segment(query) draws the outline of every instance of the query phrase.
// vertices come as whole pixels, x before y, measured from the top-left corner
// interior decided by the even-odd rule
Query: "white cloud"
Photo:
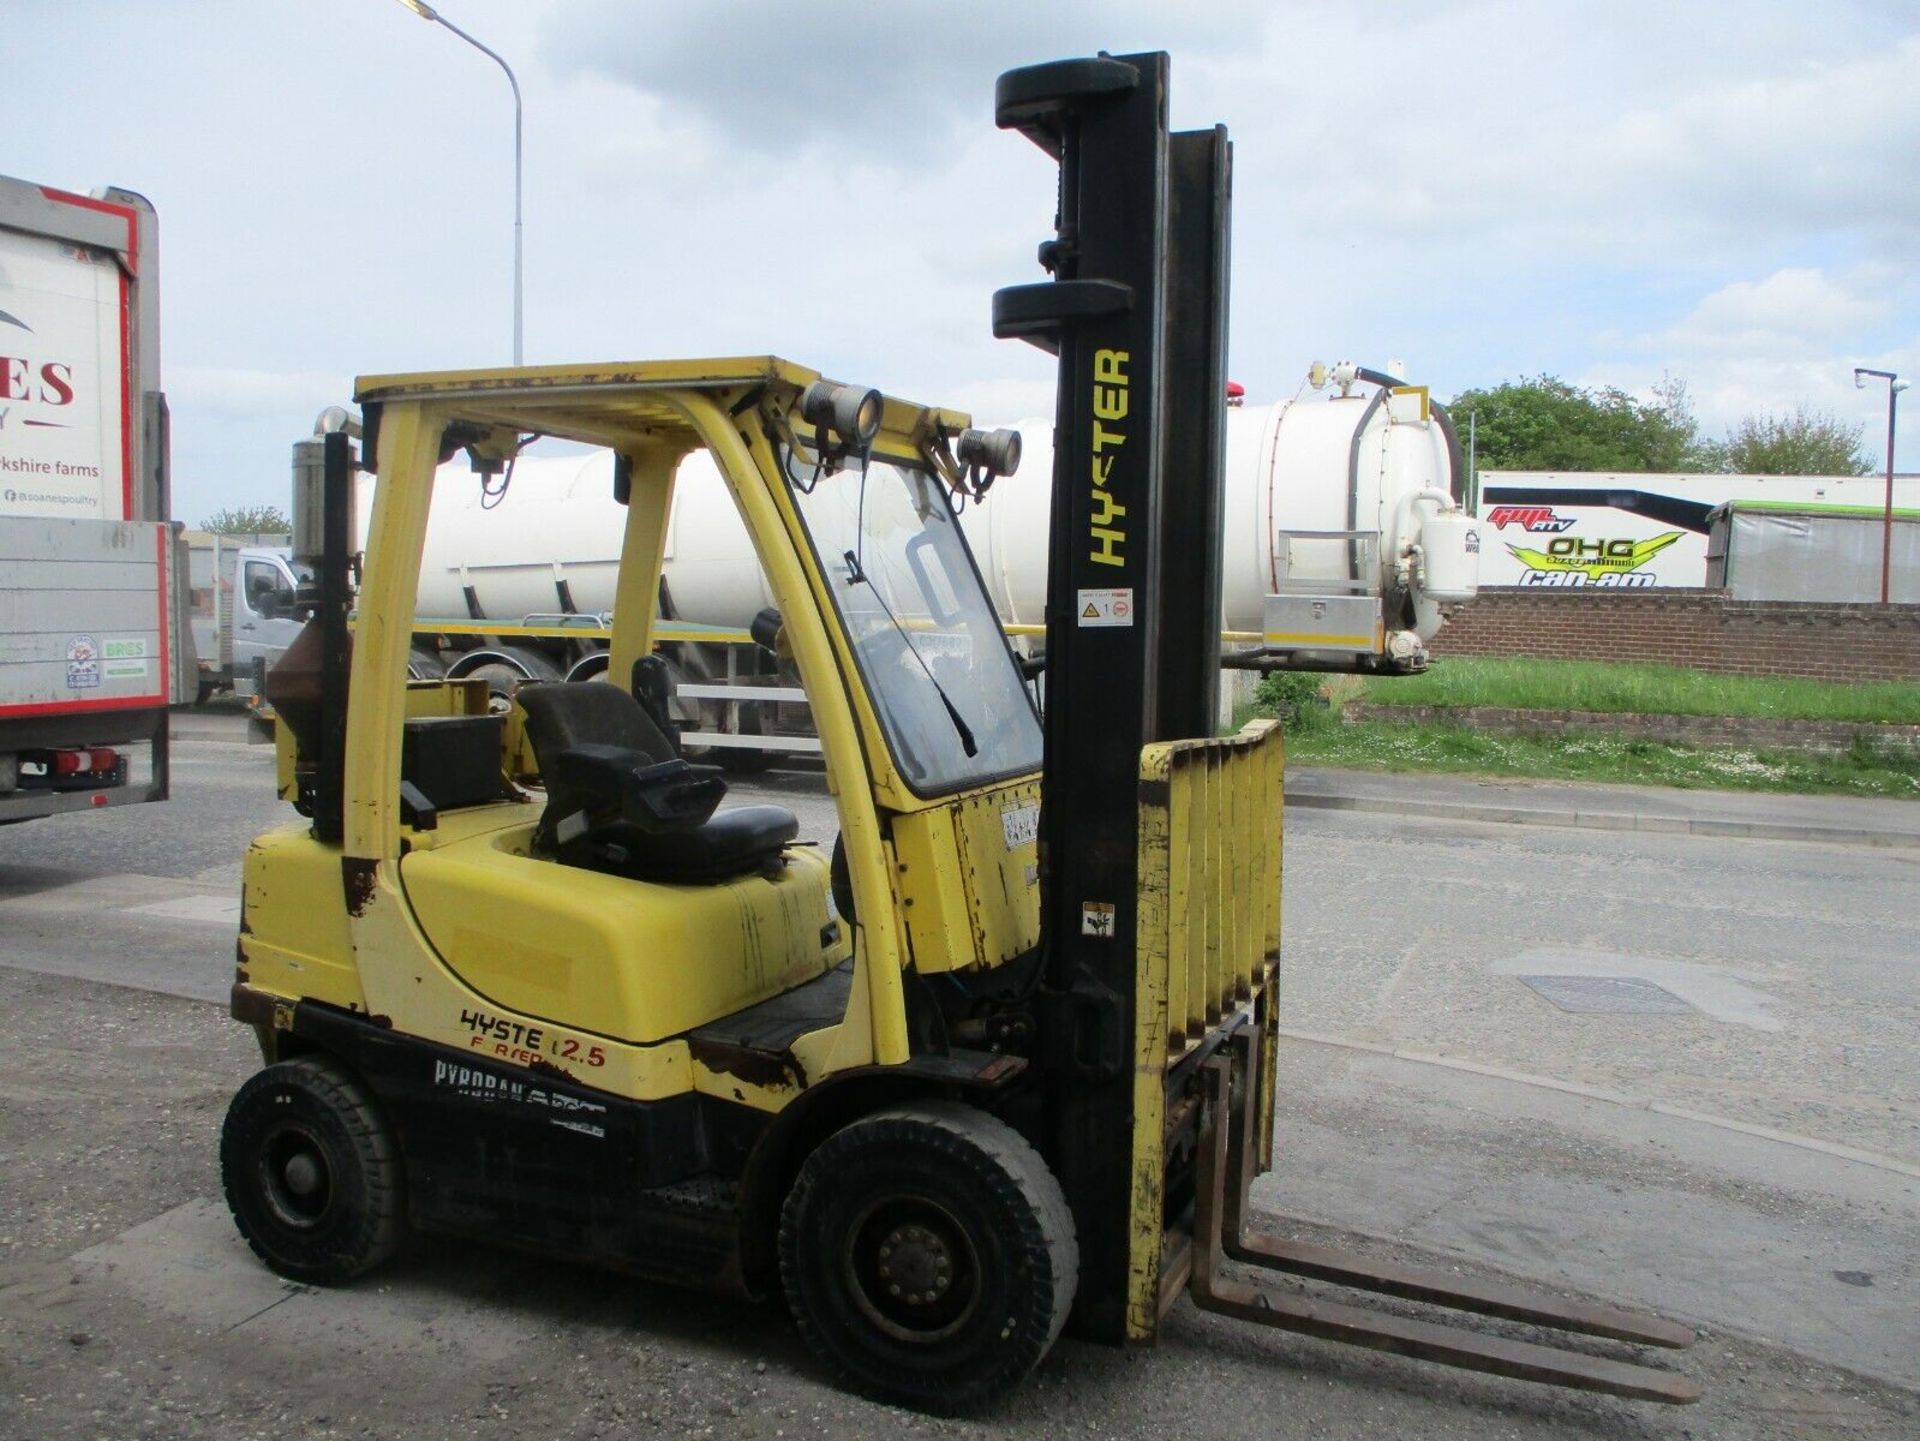
[[[1885,267],[1863,266],[1835,276],[1817,267],[1784,267],[1758,280],[1735,280],[1706,293],[1672,326],[1635,335],[1600,336],[1597,347],[1612,358],[1591,361],[1575,376],[1576,383],[1592,386],[1616,385],[1649,399],[1664,377],[1683,378],[1703,434],[1717,439],[1754,414],[1786,416],[1803,407],[1861,426],[1863,453],[1877,456],[1884,447],[1885,389],[1860,391],[1853,385],[1852,367],[1865,364],[1909,373],[1920,361],[1920,336],[1897,339],[1902,321],[1911,327],[1910,288]]]
[[[1920,343],[1872,356],[1827,350],[1790,357],[1721,352],[1681,358],[1671,367],[1644,363],[1598,367],[1579,378],[1578,384],[1615,384],[1648,398],[1665,373],[1679,374],[1686,380],[1702,434],[1716,438],[1724,436],[1743,419],[1759,414],[1786,416],[1803,406],[1860,427],[1862,452],[1876,460],[1884,454],[1886,403],[1885,385],[1875,384],[1856,389],[1851,371],[1855,365],[1868,365],[1909,375],[1920,372]],[[1903,471],[1915,469],[1915,458],[1904,437],[1896,460]]]
[[[1829,342],[1868,332],[1887,316],[1890,308],[1885,298],[1859,296],[1815,267],[1782,268],[1761,282],[1737,281],[1709,294],[1663,338],[1669,346],[1684,350],[1729,350],[1768,355],[1788,354],[1804,350],[1810,341]]]
[[[1004,68],[1097,51],[1172,48],[1190,56],[1243,45],[1258,34],[1263,7],[1252,0],[1216,0],[1202,16],[1184,17],[1155,0],[1107,0],[1101,4],[1035,4],[1028,0],[894,0],[886,5],[820,0],[799,8],[780,0],[641,7],[619,0],[580,1],[549,13],[538,53],[559,76],[594,75],[659,99],[676,123],[699,123],[721,139],[728,150],[788,158],[817,147],[829,147],[853,162],[880,160],[910,169],[942,168],[946,135],[967,122],[990,123],[993,78]]]
[[[1896,254],[1913,256],[1920,231],[1920,84],[1920,35],[1839,56],[1821,56],[1846,30],[1800,36],[1742,64],[1742,36],[1713,36],[1731,24],[1727,10],[1699,6],[1643,21],[1636,54],[1593,25],[1593,9],[1567,5],[1508,15],[1468,6],[1365,44],[1366,72],[1299,74],[1311,116],[1319,90],[1350,83],[1381,102],[1378,118],[1347,107],[1342,128],[1300,117],[1287,125],[1295,144],[1281,160],[1303,208],[1338,225],[1444,237],[1475,235],[1486,245],[1536,260],[1555,251],[1606,264],[1706,247],[1723,250],[1771,236],[1859,234]],[[1779,30],[1782,14],[1755,6],[1743,22],[1762,35]],[[1343,36],[1322,34],[1319,41],[1339,54]],[[1688,54],[1690,65],[1675,69],[1670,51]]]
[[[1649,399],[1664,376],[1685,380],[1702,432],[1721,437],[1745,418],[1758,414],[1785,416],[1804,406],[1862,426],[1864,452],[1872,456],[1884,448],[1885,388],[1855,388],[1853,367],[1870,366],[1911,374],[1920,363],[1920,337],[1911,330],[1911,287],[1886,267],[1866,266],[1835,276],[1817,267],[1785,267],[1759,280],[1737,280],[1710,291],[1671,327],[1630,337],[1601,337],[1601,347],[1617,353],[1614,359],[1590,363],[1576,379],[1585,386],[1618,385]],[[1905,338],[1898,338],[1903,317],[1909,329]]]

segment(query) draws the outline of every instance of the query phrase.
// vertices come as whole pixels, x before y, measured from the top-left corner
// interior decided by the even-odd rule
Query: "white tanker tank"
[[[1420,667],[1444,606],[1472,598],[1477,581],[1478,530],[1457,502],[1458,453],[1443,413],[1420,389],[1344,364],[1313,375],[1316,386],[1331,378],[1335,393],[1228,411],[1223,546],[1223,630],[1295,665],[1322,669],[1407,669]],[[451,462],[436,501],[422,558],[418,616],[513,621],[611,609],[625,512],[613,499],[612,456],[597,454],[520,458],[504,495],[486,498],[463,461]],[[697,451],[680,468],[666,543],[663,600],[675,621],[743,628],[773,599],[712,460]],[[1025,423],[1021,469],[963,512],[962,521],[996,607],[1008,624],[1043,621],[1052,425],[1044,420]]]
[[[1458,504],[1458,452],[1445,415],[1421,389],[1344,364],[1312,375],[1317,389],[1331,378],[1337,393],[1261,407],[1230,406],[1227,413],[1222,556],[1223,629],[1306,668],[1414,668],[1426,662],[1426,643],[1443,623],[1442,607],[1471,599],[1477,587],[1479,541],[1475,522]],[[1044,613],[1052,422],[1038,419],[1021,426],[1025,447],[1019,474],[996,485],[984,504],[964,511],[962,522],[1000,616],[1009,623],[1041,623]],[[1366,394],[1354,389],[1364,379],[1377,382]]]

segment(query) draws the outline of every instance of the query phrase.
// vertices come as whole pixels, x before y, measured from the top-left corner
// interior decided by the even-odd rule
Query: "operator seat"
[[[799,830],[795,815],[783,807],[756,804],[714,813],[727,788],[717,767],[695,766],[680,758],[638,701],[617,685],[602,681],[525,684],[515,693],[549,798],[535,833],[534,850],[568,864],[646,880],[681,883],[713,883],[773,866]]]

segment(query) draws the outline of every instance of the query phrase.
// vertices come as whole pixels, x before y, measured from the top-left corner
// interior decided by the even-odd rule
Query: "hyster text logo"
[[[1123,446],[1128,436],[1119,424],[1128,418],[1130,402],[1129,351],[1104,349],[1095,351],[1092,393],[1093,420],[1091,470],[1090,562],[1119,567],[1126,563],[1122,552],[1128,537],[1123,522],[1128,507],[1116,502],[1110,486],[1117,457],[1103,452]]]
[[[1558,517],[1550,506],[1520,506],[1503,505],[1494,507],[1488,514],[1487,521],[1502,531],[1510,524],[1517,525],[1530,532],[1541,533],[1562,533],[1574,525],[1574,519]]]

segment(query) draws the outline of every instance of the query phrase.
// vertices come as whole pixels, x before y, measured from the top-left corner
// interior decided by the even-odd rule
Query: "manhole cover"
[[[1633,977],[1570,975],[1520,975],[1519,979],[1559,1009],[1572,1013],[1599,1014],[1683,1015],[1692,1013],[1694,1008],[1678,996],[1651,981]]]

